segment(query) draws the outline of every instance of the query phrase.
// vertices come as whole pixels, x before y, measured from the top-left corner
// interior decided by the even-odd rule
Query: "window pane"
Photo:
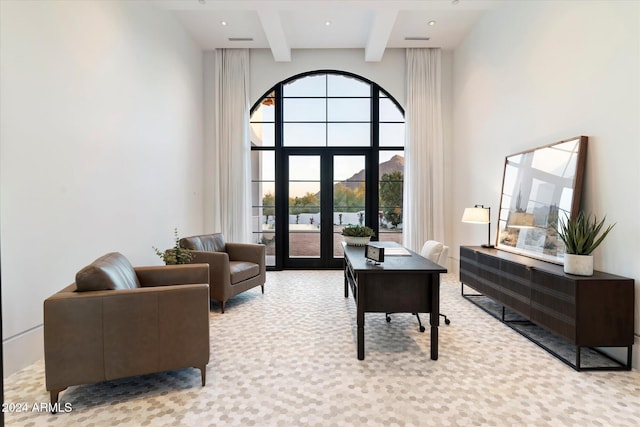
[[[404,151],[392,150],[380,150],[379,153],[379,176],[381,177],[386,174],[394,172],[399,171],[403,174],[404,168]]]
[[[263,243],[266,247],[266,266],[276,266],[275,259],[276,248],[275,241],[275,232],[268,231],[270,232],[253,232],[253,241],[256,243]]]
[[[254,213],[256,220],[252,224],[252,232],[257,233],[264,232],[275,233],[275,220],[272,214],[268,218],[268,220],[266,215],[262,215],[260,220],[258,220],[260,213],[267,210],[258,209],[256,208]],[[259,241],[256,243],[260,243]]]
[[[252,146],[256,146],[273,147],[275,143],[275,127],[273,123],[250,123],[250,138]]]
[[[303,96],[307,97],[314,96],[319,96],[323,97],[326,96],[326,77],[325,73],[320,75],[316,75],[304,77],[291,82],[284,85],[283,90],[283,94],[285,97],[298,96]]]
[[[378,240],[386,242],[394,242],[402,244],[402,224],[400,224],[397,229],[391,230],[380,228],[378,235]]]
[[[292,155],[289,158],[289,181],[320,181],[320,156],[311,156],[313,155],[306,156],[302,155],[298,156]]]
[[[379,187],[379,228],[381,236],[384,231],[390,231],[402,229],[403,184],[404,164],[403,152],[399,151],[380,151],[379,158],[380,162],[379,167],[379,174],[380,178]]]
[[[370,84],[348,76],[340,75],[335,75],[329,74],[327,80],[328,92],[328,96],[359,96],[370,97]]]
[[[333,203],[334,207],[333,212],[334,224],[342,225],[352,223],[357,223],[364,218],[359,216],[358,212],[364,212],[365,200],[365,156],[359,155],[351,156],[334,156],[334,175],[333,179],[334,199]]]
[[[404,122],[404,118],[402,113],[391,99],[387,98],[381,98],[379,101],[379,116],[381,122]]]
[[[255,181],[251,183],[253,207],[270,207],[274,206],[275,202],[275,182],[271,181]]]
[[[361,147],[366,146],[370,146],[370,125],[367,123],[328,123],[328,146],[339,146],[343,147],[350,146],[357,146]]]
[[[289,257],[295,258],[295,257],[318,258],[320,257],[320,234],[319,229],[315,232],[307,232],[290,230],[289,237]],[[295,227],[299,227],[296,224]]]
[[[314,147],[326,146],[326,124],[322,123],[285,123],[283,126],[283,145],[289,147],[295,146]]]
[[[343,247],[341,243],[344,239],[340,232],[334,232],[333,235],[333,257],[336,258],[343,258],[344,256],[344,252]]]
[[[272,150],[253,150],[251,153],[251,177],[252,181],[275,181],[275,152]]]
[[[315,208],[319,203],[320,191],[320,182],[298,181],[289,181],[289,202],[291,206],[302,206],[311,206]],[[305,207],[304,212],[309,211]]]
[[[363,121],[367,122],[371,120],[370,109],[370,99],[338,99],[328,99],[328,121]]]
[[[275,119],[275,109],[274,107],[275,103],[273,98],[265,98],[259,106],[259,107],[255,109],[250,119],[251,122],[273,122]]]
[[[364,172],[365,168],[365,156],[359,155],[348,155],[344,156],[333,156],[334,164],[334,181],[365,181],[365,176]]]
[[[383,147],[388,146],[404,147],[405,129],[405,123],[380,123],[379,128],[379,145]]]
[[[303,122],[316,121],[326,121],[326,99],[300,99],[296,98],[290,99],[283,99],[283,122],[301,121]]]

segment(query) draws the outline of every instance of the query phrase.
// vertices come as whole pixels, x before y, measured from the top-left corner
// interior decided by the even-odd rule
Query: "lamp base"
[[[484,248],[495,248],[495,246],[490,244],[482,244],[481,247]]]

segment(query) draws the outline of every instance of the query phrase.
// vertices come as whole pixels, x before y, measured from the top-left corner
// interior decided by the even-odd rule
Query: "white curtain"
[[[206,143],[211,145],[206,151],[212,158],[204,164],[212,165],[213,172],[205,175],[211,176],[213,193],[212,206],[212,222],[214,230],[224,233],[226,240],[230,242],[250,242],[251,230],[249,114],[250,105],[249,100],[249,51],[245,49],[218,49],[213,52],[213,87],[209,96],[214,97],[205,101],[213,103],[213,121],[210,116],[206,121],[212,121],[211,136]]]
[[[405,120],[406,125],[405,144],[404,201],[403,228],[403,245],[418,252],[425,241],[430,239],[444,241],[444,153],[442,127],[441,88],[441,49],[406,49],[406,97]]]

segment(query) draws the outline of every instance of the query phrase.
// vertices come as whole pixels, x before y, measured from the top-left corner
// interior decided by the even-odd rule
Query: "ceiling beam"
[[[291,62],[291,49],[285,35],[279,13],[275,10],[269,9],[259,9],[257,12],[275,61],[278,62]]]
[[[368,62],[377,62],[381,61],[394,25],[398,13],[398,9],[385,9],[376,9],[373,24],[370,31],[368,40],[365,49],[365,60]]]

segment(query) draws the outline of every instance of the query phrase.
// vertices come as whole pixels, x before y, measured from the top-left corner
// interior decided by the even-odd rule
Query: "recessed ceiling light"
[[[331,26],[331,21],[327,20],[328,21],[325,21],[324,25],[327,26]]]
[[[220,22],[221,27],[222,26],[226,26],[228,25],[227,21],[224,21],[224,20]]]
[[[436,22],[435,20],[430,20],[428,23],[429,26],[435,26]]]

